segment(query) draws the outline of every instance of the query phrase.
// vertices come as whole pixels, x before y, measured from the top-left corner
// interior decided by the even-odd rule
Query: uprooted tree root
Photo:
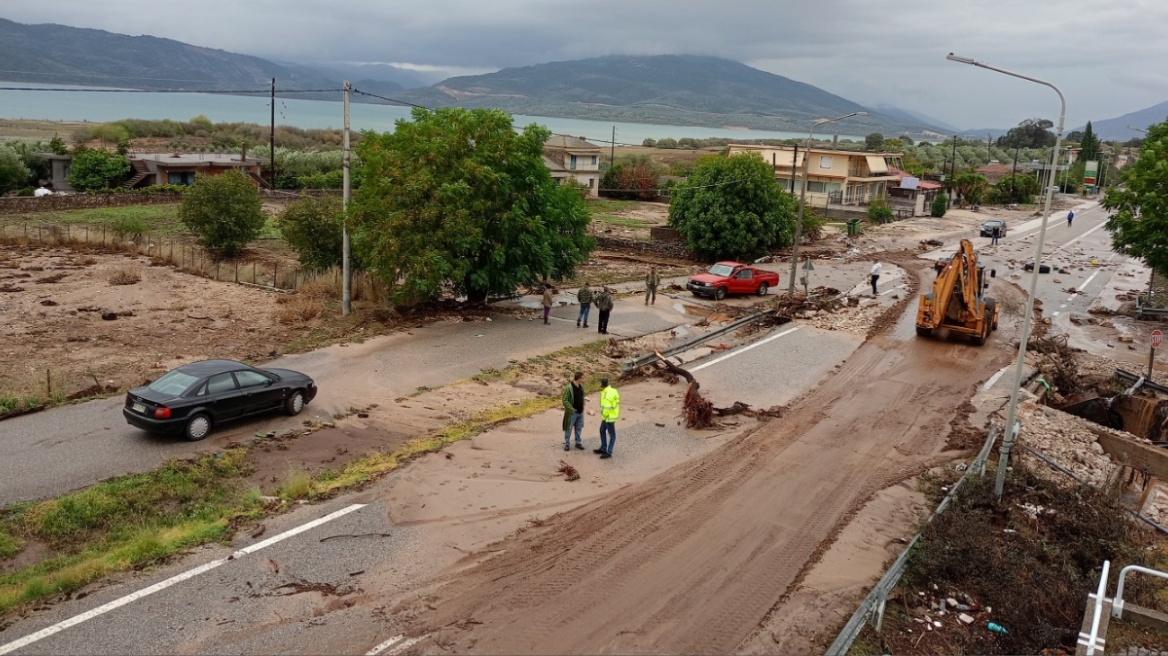
[[[687,428],[709,428],[716,425],[715,417],[721,417],[742,414],[758,417],[777,417],[782,415],[782,408],[777,406],[766,410],[755,410],[748,404],[736,401],[733,405],[727,408],[717,408],[700,394],[700,384],[691,373],[667,360],[659,351],[655,351],[669,374],[684,378],[688,383],[683,405]]]
[[[567,481],[574,481],[579,479],[580,477],[579,471],[573,466],[562,460],[559,463],[560,467],[556,470],[565,475]]]

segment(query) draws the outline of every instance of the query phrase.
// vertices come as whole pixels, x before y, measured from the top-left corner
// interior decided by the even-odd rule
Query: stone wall
[[[651,254],[680,259],[690,260],[694,258],[683,243],[668,241],[646,241],[604,236],[595,236],[597,244],[600,248],[628,251],[644,254]]]
[[[182,195],[171,192],[160,192],[151,194],[126,193],[122,194],[85,194],[55,195],[39,197],[0,197],[0,215],[109,207],[117,207],[154,204],[178,203]]]

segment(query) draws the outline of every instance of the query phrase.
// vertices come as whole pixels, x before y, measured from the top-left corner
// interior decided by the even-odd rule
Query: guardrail
[[[662,355],[669,357],[688,350],[705,342],[734,331],[744,326],[757,321],[773,313],[768,310],[749,315],[745,317],[681,345],[663,350]],[[622,365],[622,372],[626,373],[655,362],[659,360],[655,352],[643,356],[625,361]]]
[[[1150,317],[1155,317],[1159,318],[1168,317],[1168,308],[1154,307],[1147,306],[1147,294],[1141,294],[1136,297],[1137,305],[1137,317],[1142,318],[1146,315]]]
[[[1123,611],[1124,603],[1123,599],[1126,575],[1131,571],[1152,575],[1161,578],[1168,579],[1168,573],[1158,570],[1136,565],[1129,565],[1122,568],[1118,581],[1117,592],[1112,604],[1112,617],[1121,619],[1123,615]]]
[[[1114,376],[1124,382],[1130,385],[1134,384],[1143,377],[1125,370],[1120,369],[1116,369]],[[1145,379],[1142,385],[1160,392],[1168,394],[1168,386],[1158,384]]]
[[[887,597],[899,582],[907,566],[910,554],[921,538],[919,531],[902,551],[885,574],[872,589],[827,650],[828,656],[843,656],[850,648],[866,622],[872,617],[875,629],[880,630]],[[984,475],[986,462],[997,438],[998,428],[995,426],[990,430],[981,450],[962,476],[942,500],[926,521],[930,522],[949,505],[964,482],[971,474]]]

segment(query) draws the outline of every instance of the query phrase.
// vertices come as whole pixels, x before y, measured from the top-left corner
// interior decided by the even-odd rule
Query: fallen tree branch
[[[669,371],[686,379],[688,383],[687,389],[683,404],[687,428],[708,428],[714,425],[712,403],[702,397],[699,391],[700,385],[691,373],[667,360],[660,352],[655,350],[656,354]]]

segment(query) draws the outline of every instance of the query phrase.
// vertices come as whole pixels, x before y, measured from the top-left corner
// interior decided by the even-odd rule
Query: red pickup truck
[[[687,284],[687,289],[697,296],[709,296],[720,301],[728,294],[750,294],[765,295],[769,288],[779,284],[779,274],[736,262],[718,262],[710,267],[706,273],[692,276]]]

